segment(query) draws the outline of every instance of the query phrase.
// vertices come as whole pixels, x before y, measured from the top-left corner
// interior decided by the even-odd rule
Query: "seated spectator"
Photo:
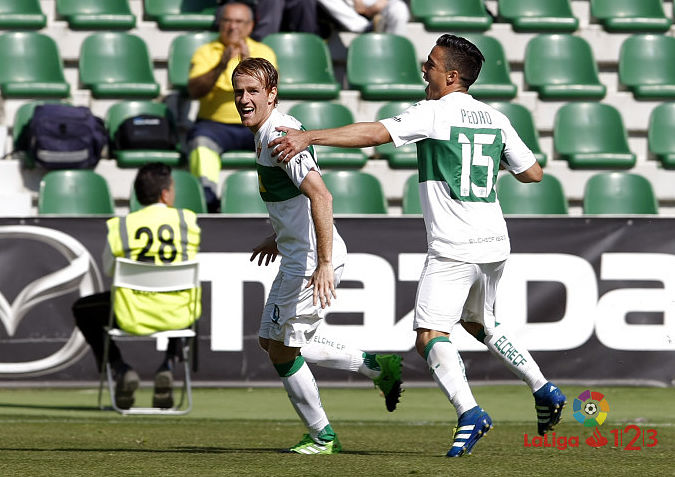
[[[266,36],[273,33],[284,32],[303,32],[315,34],[319,34],[319,30],[317,18],[317,0],[257,0],[255,8],[255,26],[251,35],[253,39],[260,41]]]
[[[103,259],[104,270],[109,276],[114,272],[114,257],[124,257],[136,260],[152,260],[159,264],[194,259],[200,245],[200,229],[196,221],[196,215],[190,210],[173,208],[175,192],[170,166],[159,163],[149,163],[139,169],[134,184],[135,195],[143,208],[122,218],[117,217],[107,220],[108,234]],[[105,328],[109,324],[111,293],[107,291],[78,299],[72,307],[76,325],[91,348],[99,370],[103,360],[105,341]],[[124,361],[115,342],[111,341],[109,347],[109,361],[116,381],[115,398],[119,408],[128,409],[134,404],[134,393],[139,385],[139,377],[136,371]],[[153,407],[168,408],[173,406],[173,381],[172,368],[176,358],[180,357],[180,339],[170,339],[165,358],[156,371],[154,382]],[[162,311],[163,316],[170,314],[166,304],[158,300],[155,308]],[[142,299],[145,307],[153,297],[146,293]],[[125,297],[128,301],[139,300],[133,294]],[[181,293],[195,293],[191,289]],[[166,254],[166,249],[171,249],[172,253]],[[155,303],[151,301],[154,310]],[[173,301],[170,306],[175,307]]]
[[[217,212],[219,208],[217,189],[221,167],[221,154],[231,150],[247,150],[254,151],[254,138],[250,130],[242,125],[235,106],[231,75],[235,67],[242,59],[250,57],[263,57],[276,66],[276,56],[271,48],[250,38],[254,27],[253,12],[250,6],[242,2],[230,2],[218,8],[215,21],[219,32],[219,38],[198,48],[193,55],[189,74],[188,93],[192,99],[199,99],[200,104],[196,122],[188,134],[188,155],[190,170],[202,182],[209,212]]]
[[[402,0],[318,0],[319,4],[327,11],[329,15],[348,31],[359,33],[371,31],[390,33],[405,36],[410,15],[407,4]]]

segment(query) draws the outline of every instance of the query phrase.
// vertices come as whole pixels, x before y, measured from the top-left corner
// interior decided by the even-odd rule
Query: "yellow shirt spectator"
[[[240,118],[234,104],[234,95],[231,77],[233,70],[239,62],[239,58],[231,58],[227,64],[226,68],[218,78],[212,90],[206,95],[199,98],[200,104],[198,118],[205,119],[231,124],[241,124]],[[192,60],[189,78],[198,77],[211,70],[217,65],[223,55],[226,46],[221,41],[217,40],[198,48],[194,54]],[[273,50],[266,45],[249,38],[245,39],[251,57],[261,57],[267,59],[276,67],[277,61]]]

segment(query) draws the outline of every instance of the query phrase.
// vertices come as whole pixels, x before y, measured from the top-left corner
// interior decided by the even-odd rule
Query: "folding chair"
[[[147,292],[171,292],[196,288],[200,287],[198,261],[194,260],[165,265],[158,265],[121,258],[116,258],[111,292],[110,323],[106,330],[104,354],[101,370],[99,392],[99,408],[106,409],[102,404],[102,396],[105,376],[106,377],[113,409],[122,414],[147,414],[180,415],[186,414],[192,409],[192,395],[190,369],[193,358],[192,344],[196,335],[195,329],[198,293],[194,293],[194,298],[185,309],[189,317],[194,317],[193,324],[190,328],[173,330],[160,331],[145,335],[133,334],[114,327],[114,308],[115,292],[117,288],[125,288]],[[182,354],[181,358],[184,365],[184,378],[180,400],[173,408],[137,407],[122,410],[116,403],[112,369],[108,360],[110,340],[141,340],[156,339],[159,348],[166,344],[169,338],[180,338],[182,342],[181,350]]]

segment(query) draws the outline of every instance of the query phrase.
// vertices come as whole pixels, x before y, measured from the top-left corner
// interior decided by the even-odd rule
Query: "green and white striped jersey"
[[[454,91],[438,100],[421,101],[396,116],[381,121],[389,132],[396,147],[416,142],[417,149],[421,204],[425,220],[429,253],[461,261],[475,263],[488,263],[506,260],[510,251],[510,245],[506,226],[497,197],[496,182],[500,161],[507,170],[517,174],[525,171],[535,163],[535,157],[520,138],[504,114],[464,93]]]
[[[280,271],[299,276],[307,276],[313,273],[317,265],[316,235],[311,213],[310,200],[298,189],[309,172],[314,170],[321,174],[313,147],[299,153],[287,163],[278,163],[267,146],[270,141],[283,134],[274,129],[279,126],[285,126],[297,129],[302,129],[301,123],[291,116],[281,113],[276,108],[255,135],[257,159],[256,166],[259,180],[260,194],[267,207],[272,225],[276,233],[277,246],[282,257]],[[346,262],[346,245],[333,225],[333,238],[332,261],[335,269]]]

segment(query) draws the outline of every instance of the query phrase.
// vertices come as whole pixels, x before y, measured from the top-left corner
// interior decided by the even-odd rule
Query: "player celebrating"
[[[279,254],[282,258],[279,271],[270,291],[261,320],[259,340],[277,371],[296,411],[309,431],[298,444],[290,448],[291,452],[306,454],[332,454],[340,452],[341,445],[324,411],[313,375],[300,352],[301,347],[320,364],[331,367],[357,370],[372,377],[385,394],[388,409],[393,410],[400,394],[400,355],[366,355],[362,353],[341,352],[313,341],[317,329],[336,294],[335,288],[339,282],[346,257],[346,247],[333,224],[331,195],[323,182],[312,148],[301,151],[287,164],[278,164],[267,147],[268,142],[281,135],[274,129],[279,126],[302,127],[296,119],[276,111],[278,73],[270,62],[261,58],[248,58],[239,63],[232,73],[236,106],[243,124],[254,133],[257,150],[257,167],[261,196],[266,204],[275,233],[253,249],[252,260],[259,256],[258,262],[267,264]]]
[[[494,306],[497,286],[510,250],[506,225],[497,198],[495,184],[499,167],[509,170],[520,182],[539,182],[543,173],[530,150],[526,147],[504,115],[487,105],[472,98],[467,92],[478,77],[484,57],[475,45],[463,38],[446,34],[438,39],[422,68],[426,86],[426,101],[419,102],[395,117],[376,122],[358,123],[335,129],[304,131],[277,128],[288,134],[271,142],[280,161],[285,161],[311,144],[344,147],[370,147],[393,141],[396,147],[415,142],[417,146],[420,197],[427,231],[428,253],[417,291],[414,325],[417,333],[416,350],[427,362],[434,378],[456,409],[458,421],[453,443],[446,456],[455,457],[470,453],[474,445],[492,426],[492,418],[476,403],[465,377],[463,364],[456,347],[449,339],[452,328],[462,320],[468,330],[529,385],[534,393],[539,432],[543,434],[559,422],[565,398],[559,389],[545,379],[530,354],[495,323]],[[498,351],[506,340],[524,357],[516,362]]]

